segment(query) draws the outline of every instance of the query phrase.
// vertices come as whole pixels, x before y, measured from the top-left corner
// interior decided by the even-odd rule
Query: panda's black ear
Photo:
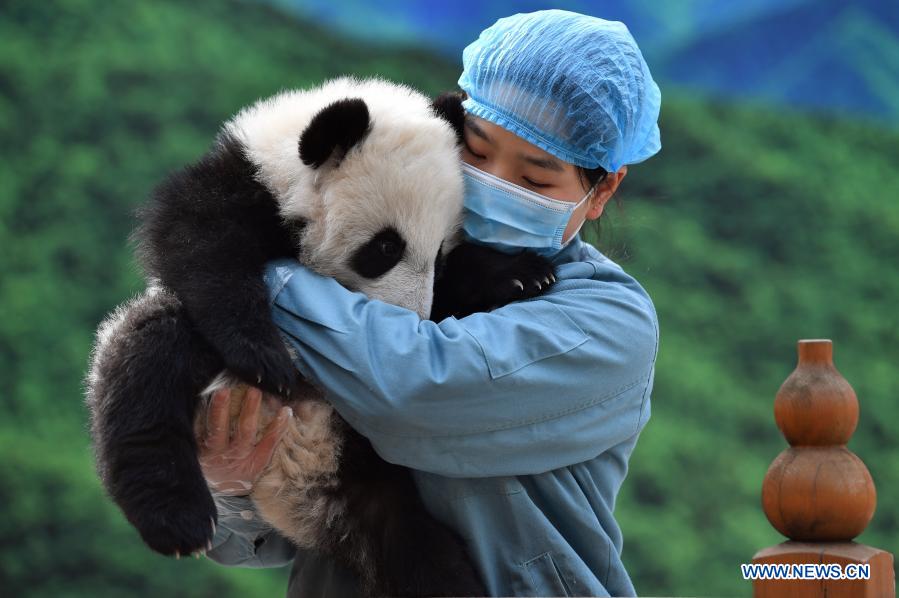
[[[346,98],[334,102],[317,113],[301,135],[299,141],[299,155],[303,163],[314,168],[318,168],[327,162],[335,152],[338,163],[350,149],[362,141],[370,131],[371,123],[368,107],[362,98]]]
[[[462,101],[467,97],[464,91],[443,92],[432,101],[432,108],[437,116],[447,121],[453,128],[456,133],[458,142],[464,144],[464,119],[465,111],[462,105]]]

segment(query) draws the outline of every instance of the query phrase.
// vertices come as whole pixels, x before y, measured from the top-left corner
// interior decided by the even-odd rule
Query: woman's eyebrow
[[[464,121],[464,126],[470,129],[474,134],[483,139],[489,143],[493,144],[493,142],[490,138],[472,119],[466,118]]]
[[[560,162],[553,158],[545,158],[518,153],[518,158],[526,161],[536,166],[558,172],[564,172],[564,168]],[[470,129],[472,133],[483,139],[489,143],[493,144],[492,139],[470,118],[464,119],[464,126]]]
[[[559,172],[564,172],[563,166],[556,160],[552,158],[543,158],[519,153],[518,158],[528,162],[539,167]]]

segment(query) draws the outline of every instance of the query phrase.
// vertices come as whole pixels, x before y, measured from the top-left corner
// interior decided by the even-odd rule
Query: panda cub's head
[[[427,319],[431,308],[435,267],[439,253],[445,256],[457,241],[461,221],[463,183],[457,143],[462,120],[438,114],[430,100],[409,87],[378,79],[359,80],[345,76],[310,90],[288,91],[244,109],[226,125],[226,132],[241,142],[250,161],[257,167],[257,179],[273,192],[284,220],[303,223],[298,240],[299,260],[323,275],[334,277],[345,286],[375,298],[411,309]]]

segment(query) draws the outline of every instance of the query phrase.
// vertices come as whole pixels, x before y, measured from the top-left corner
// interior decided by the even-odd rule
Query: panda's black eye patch
[[[390,270],[402,259],[405,248],[405,242],[398,232],[392,227],[387,227],[376,234],[367,242],[356,250],[351,260],[351,266],[356,273],[363,277],[372,279],[381,276]]]

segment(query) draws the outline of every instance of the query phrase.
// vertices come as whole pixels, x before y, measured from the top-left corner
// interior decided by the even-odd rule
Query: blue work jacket
[[[543,296],[463,318],[431,322],[406,309],[368,298],[287,259],[269,263],[266,273],[276,323],[297,352],[297,368],[326,391],[327,397],[343,418],[368,439],[384,459],[413,469],[414,477],[428,510],[463,535],[492,596],[633,596],[636,592],[620,558],[624,539],[613,514],[617,493],[626,475],[629,457],[650,414],[650,399],[658,341],[657,318],[650,298],[636,280],[578,236],[553,257],[557,281]],[[352,577],[330,559],[294,548],[256,516],[247,498],[217,497],[221,521],[209,557],[222,564],[255,567],[280,566],[294,560],[289,595],[338,597],[352,592]]]

